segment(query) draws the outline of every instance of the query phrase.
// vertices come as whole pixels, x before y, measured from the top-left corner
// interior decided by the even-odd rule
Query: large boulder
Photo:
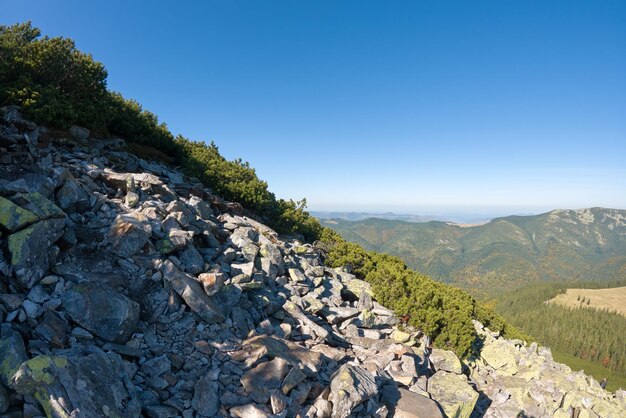
[[[11,255],[11,260],[19,286],[26,289],[32,288],[46,273],[56,258],[56,252],[53,243],[57,241],[63,234],[65,223],[63,219],[50,219],[35,223],[35,224],[12,234],[8,238],[8,248]]]
[[[415,393],[403,388],[398,388],[393,385],[385,385],[381,392],[381,401],[388,409],[392,417],[397,418],[445,418],[440,408],[436,402],[422,395]]]
[[[74,179],[71,178],[66,180],[62,187],[56,192],[56,199],[59,205],[64,211],[71,212],[83,212],[90,209],[91,206],[88,195],[80,184]]]
[[[512,375],[518,372],[518,368],[515,356],[515,349],[511,344],[503,340],[486,340],[480,354],[481,358],[490,366],[507,374],[511,374]]]
[[[454,352],[446,350],[438,349],[433,349],[431,354],[430,359],[434,365],[435,371],[441,370],[458,374],[462,374],[462,367],[460,361]]]
[[[322,361],[322,355],[318,352],[313,351],[298,345],[288,340],[274,336],[264,335],[260,335],[248,339],[242,342],[242,350],[231,354],[232,358],[238,361],[245,361],[251,364],[257,360],[265,356],[273,358],[280,358],[286,360],[290,365],[302,368],[305,373],[313,375],[320,370]]]
[[[2,197],[0,197],[0,226],[11,232],[15,231],[35,222],[39,219],[37,215],[15,204],[9,200]]]
[[[23,363],[12,378],[12,386],[19,394],[32,396],[39,402],[48,417],[54,418],[83,417],[87,418],[132,417],[140,416],[140,403],[131,397],[124,384],[127,378],[121,357],[112,354],[108,355],[96,348],[92,348],[93,352],[86,355],[66,356],[38,356]]]
[[[376,395],[378,390],[374,376],[367,370],[361,367],[347,364],[344,364],[333,376],[330,385],[331,393],[329,399],[333,403],[332,414],[332,418],[344,418],[348,417],[354,407]]]
[[[112,244],[112,251],[119,256],[125,258],[131,257],[141,250],[148,242],[152,231],[151,227],[146,217],[142,214],[138,212],[123,214],[117,216],[110,229],[108,235],[109,240]]]
[[[199,317],[208,323],[218,323],[224,321],[225,315],[217,301],[205,293],[201,284],[193,277],[181,271],[168,259],[163,265],[162,272],[164,279],[169,283],[171,287]]]
[[[122,343],[129,339],[135,328],[139,319],[140,307],[136,302],[106,286],[88,282],[76,284],[63,296],[63,306],[68,316],[75,322],[101,338],[108,341]]]
[[[466,377],[463,375],[456,374],[443,371],[439,371],[432,376],[428,382],[428,391],[432,398],[439,403],[447,416],[457,418],[469,418],[473,410],[478,399],[479,395],[469,384]]]

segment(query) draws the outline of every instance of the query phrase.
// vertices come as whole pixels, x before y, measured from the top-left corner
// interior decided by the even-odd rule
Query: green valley
[[[401,257],[408,265],[441,281],[454,284],[479,294],[496,289],[512,289],[529,283],[543,281],[579,280],[598,281],[623,278],[626,274],[626,211],[600,208],[578,210],[556,210],[535,216],[513,216],[498,218],[483,225],[464,227],[455,224],[435,221],[420,223],[413,223],[372,218],[360,221],[322,220],[322,224],[333,229],[346,239],[360,244],[369,249]]]

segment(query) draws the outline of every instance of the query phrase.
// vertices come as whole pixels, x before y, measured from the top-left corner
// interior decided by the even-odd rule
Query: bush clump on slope
[[[490,309],[481,305],[465,292],[433,280],[426,276],[411,270],[398,258],[365,250],[357,244],[347,242],[331,230],[323,227],[305,211],[306,200],[297,202],[278,199],[269,191],[267,183],[259,179],[249,164],[240,160],[228,161],[220,153],[216,145],[190,140],[181,136],[174,137],[165,124],[160,124],[156,115],[143,109],[140,104],[108,90],[106,84],[107,73],[103,65],[93,60],[91,56],[76,49],[71,39],[42,37],[40,31],[29,23],[0,27],[0,105],[19,105],[27,116],[39,123],[65,129],[74,124],[84,126],[102,135],[114,135],[125,138],[128,142],[157,149],[190,176],[195,177],[226,199],[239,202],[264,222],[283,234],[299,234],[308,241],[320,240],[327,247],[327,263],[332,266],[350,265],[355,274],[371,283],[377,299],[401,316],[408,316],[409,324],[417,327],[433,337],[437,346],[452,349],[462,356],[469,353],[476,336],[470,319],[478,319],[486,325],[509,336],[516,336],[515,331]]]

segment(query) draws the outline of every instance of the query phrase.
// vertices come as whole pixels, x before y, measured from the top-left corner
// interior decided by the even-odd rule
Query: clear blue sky
[[[110,88],[136,99],[166,122],[173,132],[195,139],[214,140],[226,157],[247,159],[278,196],[297,199],[307,197],[311,209],[423,211],[525,212],[556,208],[602,206],[626,208],[626,1],[616,1],[326,1],[32,1],[3,1],[0,24],[30,20],[46,34],[67,36],[108,67]]]

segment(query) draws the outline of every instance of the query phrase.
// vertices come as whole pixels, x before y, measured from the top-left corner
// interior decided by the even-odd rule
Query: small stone
[[[394,329],[392,333],[390,334],[389,338],[394,342],[399,344],[404,343],[405,343],[410,340],[411,335],[405,332],[401,331],[397,329]]]
[[[218,383],[210,379],[210,376],[204,376],[198,380],[194,388],[194,395],[192,401],[192,406],[200,415],[207,416],[214,416],[220,408],[220,401],[218,391]]]
[[[72,330],[71,335],[74,337],[78,339],[88,340],[92,340],[94,338],[92,334],[88,331],[80,327],[76,327]]]
[[[284,411],[287,406],[288,399],[279,393],[275,392],[273,392],[270,396],[270,403],[272,408],[272,412],[275,414],[280,414]]]
[[[302,381],[307,377],[298,367],[292,367],[287,375],[284,380],[281,389],[282,393],[286,395],[295,387]]]
[[[27,299],[23,302],[22,307],[28,318],[35,319],[42,315],[43,314],[43,310],[40,305],[31,301]]]
[[[136,207],[139,202],[139,195],[134,192],[130,191],[126,194],[125,198],[125,202],[128,207],[132,208]]]
[[[206,294],[211,296],[219,292],[222,287],[223,287],[226,276],[224,272],[213,272],[209,273],[202,273],[198,276],[198,280],[201,282]]]

